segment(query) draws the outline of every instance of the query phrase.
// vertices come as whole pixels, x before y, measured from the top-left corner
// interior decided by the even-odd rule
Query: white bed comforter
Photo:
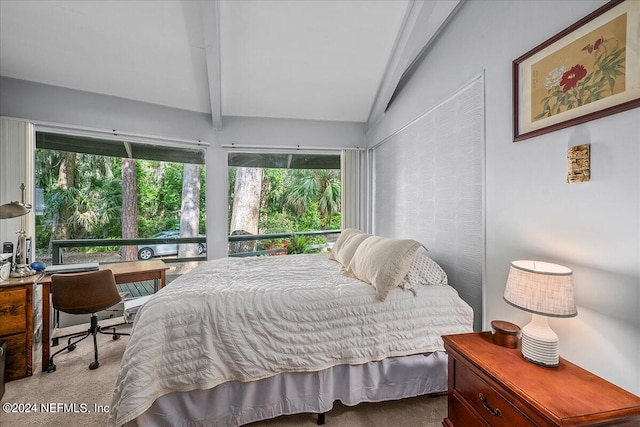
[[[341,274],[339,264],[321,254],[251,258],[228,258],[207,262],[176,280],[153,296],[139,311],[123,358],[110,412],[109,425],[122,425],[144,412],[158,397],[172,392],[211,388],[228,381],[254,381],[285,372],[316,371],[340,364],[359,364],[389,357],[443,350],[441,335],[472,331],[473,311],[450,286],[419,286],[414,293],[397,289],[384,302],[377,301],[373,286]]]

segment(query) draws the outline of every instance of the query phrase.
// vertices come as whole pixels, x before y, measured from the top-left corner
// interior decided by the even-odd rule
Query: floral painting
[[[512,64],[513,78],[513,141],[520,141],[628,110],[640,107],[640,0],[611,0],[570,26],[514,60]]]
[[[558,114],[625,91],[626,39],[626,30],[627,16],[624,14],[571,43],[540,61],[532,65],[531,77],[531,118],[532,122]]]

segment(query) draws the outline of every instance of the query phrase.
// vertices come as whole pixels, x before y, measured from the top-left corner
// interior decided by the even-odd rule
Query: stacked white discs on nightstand
[[[522,354],[525,359],[544,366],[558,366],[559,362],[559,344],[557,340],[555,342],[536,339],[523,333],[521,343]]]

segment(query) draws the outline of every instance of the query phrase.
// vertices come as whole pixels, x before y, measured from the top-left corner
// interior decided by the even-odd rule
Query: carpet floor
[[[39,366],[35,366],[34,376],[6,383],[5,394],[2,399],[3,409],[0,413],[0,427],[66,426],[83,427],[105,426],[122,355],[128,340],[126,336],[114,341],[108,335],[98,335],[100,368],[89,371],[88,366],[93,359],[93,349],[91,338],[81,341],[74,352],[64,352],[54,358],[57,369],[54,373],[41,373]],[[403,400],[377,403],[364,403],[351,407],[335,402],[334,407],[326,416],[326,427],[440,427],[447,410],[447,396],[434,397],[422,396]],[[298,414],[252,423],[252,427],[264,426],[271,427],[316,426],[317,415],[311,414]],[[14,408],[27,413],[5,412],[6,403],[19,405],[10,405]],[[125,327],[119,331],[127,332]],[[54,351],[61,347],[53,347]]]

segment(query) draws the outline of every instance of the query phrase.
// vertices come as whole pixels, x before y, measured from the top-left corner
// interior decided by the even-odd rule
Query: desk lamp
[[[577,315],[575,304],[571,269],[560,265],[545,262],[525,260],[512,261],[504,293],[504,300],[511,305],[518,308],[532,313],[532,322],[522,328],[522,354],[525,359],[536,364],[549,367],[556,367],[559,363],[559,340],[557,334],[549,327],[547,317],[573,317]]]
[[[27,249],[26,244],[25,215],[29,213],[32,205],[25,203],[25,186],[24,182],[21,186],[21,202],[13,201],[0,206],[0,219],[5,219],[21,217],[21,229],[17,232],[18,236],[18,245],[20,249],[19,254],[19,259],[16,259],[16,265],[14,269],[11,273],[11,277],[27,277],[37,273],[26,264],[26,255]]]

